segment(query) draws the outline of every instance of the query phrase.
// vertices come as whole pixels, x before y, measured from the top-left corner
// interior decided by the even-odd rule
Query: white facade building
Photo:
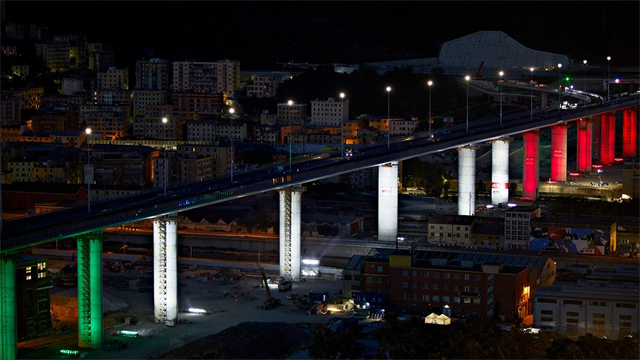
[[[504,247],[512,249],[527,250],[529,249],[529,245],[531,230],[531,219],[541,216],[541,209],[538,207],[522,207],[518,206],[510,209],[505,212]]]
[[[172,63],[173,76],[172,89],[175,91],[206,91],[210,92],[214,91],[230,95],[240,89],[240,62],[235,60],[221,60],[214,62],[202,62],[180,61]]]
[[[334,97],[327,100],[318,100],[318,99],[311,101],[311,125],[340,126],[341,122],[349,120],[349,101],[342,100],[336,101]]]

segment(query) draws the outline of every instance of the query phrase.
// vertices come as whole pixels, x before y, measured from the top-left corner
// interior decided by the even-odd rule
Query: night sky
[[[6,16],[14,21],[48,26],[52,33],[75,31],[87,33],[90,41],[106,43],[116,50],[116,65],[127,66],[139,58],[154,56],[174,60],[197,59],[204,60],[239,59],[245,68],[250,64],[257,66],[267,62],[355,63],[437,56],[439,46],[444,42],[479,30],[500,30],[531,49],[566,54],[579,62],[587,58],[592,65],[606,65],[606,55],[613,56],[612,66],[639,66],[639,1],[607,1],[599,2],[569,1],[504,2],[494,1],[462,2],[457,1],[393,2],[288,2],[148,1],[142,2],[120,1],[99,2],[93,1],[6,1]]]

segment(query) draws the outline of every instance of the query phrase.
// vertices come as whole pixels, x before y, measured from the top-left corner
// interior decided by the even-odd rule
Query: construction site
[[[245,268],[183,266],[179,267],[179,320],[173,328],[155,322],[153,310],[152,273],[150,264],[132,261],[104,261],[104,328],[105,341],[102,349],[82,349],[77,346],[77,292],[72,274],[74,270],[72,261],[50,260],[50,266],[53,270],[51,296],[53,329],[50,335],[19,343],[19,357],[27,359],[56,358],[63,355],[104,359],[183,358],[286,358],[301,347],[308,337],[313,324],[325,322],[332,318],[341,318],[347,321],[355,315],[353,303],[342,303],[342,281],[326,279],[310,279],[297,283],[285,281],[257,264],[247,264]],[[238,333],[244,334],[242,342],[238,338]]]

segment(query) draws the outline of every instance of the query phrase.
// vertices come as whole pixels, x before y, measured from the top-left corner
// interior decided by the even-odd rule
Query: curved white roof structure
[[[521,44],[501,31],[479,31],[447,42],[441,46],[438,58],[438,65],[448,73],[466,73],[473,76],[484,60],[483,69],[502,70],[506,72],[517,71],[524,71],[529,72],[532,66],[536,71],[553,70],[559,62],[566,66],[570,64],[569,56],[530,49]]]

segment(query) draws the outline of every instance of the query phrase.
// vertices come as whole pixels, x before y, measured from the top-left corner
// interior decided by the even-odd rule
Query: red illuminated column
[[[524,145],[523,158],[523,188],[522,197],[529,198],[535,200],[537,198],[537,194],[539,177],[539,145],[540,131],[535,130],[523,133]]]
[[[552,134],[551,143],[551,180],[560,181],[566,181],[567,173],[567,131],[571,124],[561,124],[551,127],[551,136]]]
[[[592,142],[593,124],[591,119],[578,119],[577,138],[577,165],[576,170],[579,172],[590,172],[592,165]]]
[[[615,154],[615,113],[608,113],[601,115],[601,127],[600,134],[601,138],[600,147],[600,163],[603,165],[609,165],[614,162]]]
[[[623,158],[627,159],[635,157],[637,153],[638,132],[637,115],[637,108],[632,109],[628,109],[623,111]]]

